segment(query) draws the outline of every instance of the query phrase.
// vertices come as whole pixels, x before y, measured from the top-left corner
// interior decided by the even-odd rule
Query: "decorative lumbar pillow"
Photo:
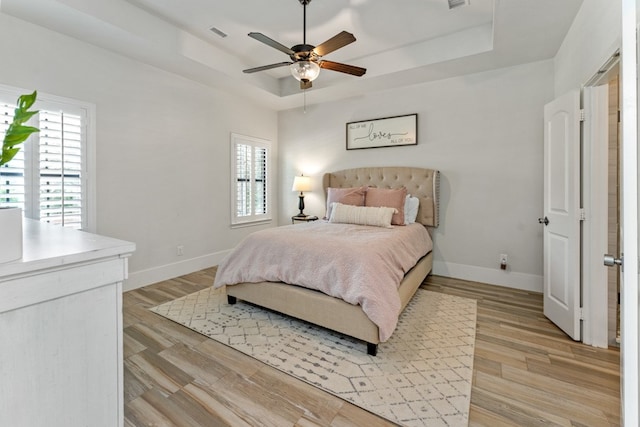
[[[367,189],[366,187],[333,188],[329,187],[327,190],[327,206],[325,219],[329,219],[331,214],[332,204],[337,202],[346,205],[361,206],[365,206],[365,196]]]
[[[386,207],[371,207],[347,205],[333,202],[332,206],[331,215],[329,218],[329,223],[343,223],[373,226],[391,228],[391,222],[392,216],[398,211],[394,208]]]
[[[391,224],[395,225],[405,225],[404,216],[404,206],[407,193],[407,189],[404,187],[393,189],[370,187],[367,190],[365,200],[365,206],[374,207],[391,207],[396,209],[398,211],[393,216]]]
[[[417,197],[413,197],[408,193],[405,199],[404,210],[405,220],[405,224],[411,224],[416,222],[419,206],[419,200]]]

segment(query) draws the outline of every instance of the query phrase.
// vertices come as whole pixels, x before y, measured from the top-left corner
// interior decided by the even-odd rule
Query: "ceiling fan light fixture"
[[[297,61],[290,65],[290,69],[291,73],[296,80],[305,82],[309,82],[315,80],[318,76],[320,71],[320,67],[317,63],[313,61],[304,60],[302,61]]]

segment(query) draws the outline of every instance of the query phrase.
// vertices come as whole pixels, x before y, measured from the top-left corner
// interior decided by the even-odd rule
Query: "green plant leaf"
[[[22,124],[29,120],[29,119],[40,111],[36,110],[32,111],[21,110],[17,108],[14,113],[14,119],[13,123],[16,124]]]
[[[39,128],[23,125],[39,111],[27,111],[35,103],[37,95],[37,90],[31,94],[25,94],[20,96],[17,102],[18,106],[15,110],[12,122],[7,129],[4,135],[0,160],[0,166],[4,165],[14,158],[21,148],[18,145],[24,142],[29,136],[35,132],[39,132]]]
[[[23,110],[27,110],[28,109],[35,103],[37,95],[37,91],[35,91],[31,94],[27,94],[21,95],[18,99],[18,108]]]
[[[39,129],[30,126],[18,125],[16,126],[12,125],[7,131],[5,135],[4,144],[12,146],[20,142],[25,141],[32,133],[40,131]]]
[[[2,160],[5,164],[12,160],[15,156],[20,150],[20,147],[16,148],[11,148],[3,149],[2,154]]]

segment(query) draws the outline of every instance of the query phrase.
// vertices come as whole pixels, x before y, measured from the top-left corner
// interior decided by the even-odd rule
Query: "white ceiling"
[[[307,104],[344,98],[375,90],[382,90],[486,70],[551,58],[555,55],[583,0],[470,0],[470,5],[449,10],[447,0],[312,0],[307,7],[307,43],[316,46],[343,30],[353,33],[357,41],[327,55],[325,59],[367,68],[367,73],[361,78],[324,69],[306,94]],[[247,36],[248,32],[260,32],[288,47],[302,43],[303,6],[295,0],[0,0],[0,11],[162,68],[215,87],[229,89],[276,109],[294,108],[302,105],[302,92],[286,67],[251,74],[241,73],[245,69],[289,60],[286,54]],[[213,26],[229,35],[223,38],[209,31]]]

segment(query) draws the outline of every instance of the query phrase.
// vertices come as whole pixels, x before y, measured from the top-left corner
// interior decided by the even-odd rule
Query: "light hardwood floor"
[[[394,425],[380,418],[149,311],[150,307],[197,291],[212,284],[216,268],[212,268],[124,293],[125,426],[363,426],[372,427]],[[619,376],[619,353],[617,349],[598,349],[573,342],[542,315],[542,295],[522,291],[430,275],[422,286],[426,289],[476,299],[478,303],[477,330],[469,426],[599,426],[620,425]]]

